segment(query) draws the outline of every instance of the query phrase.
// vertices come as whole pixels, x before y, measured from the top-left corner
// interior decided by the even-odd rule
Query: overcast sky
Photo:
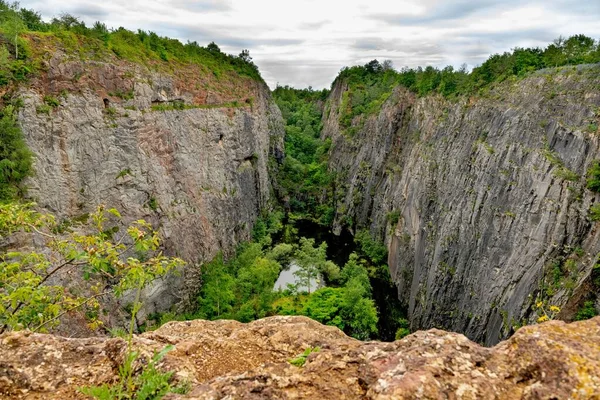
[[[243,49],[248,49],[264,78],[273,89],[277,83],[299,87],[328,88],[342,66],[364,64],[373,59],[391,59],[397,69],[402,67],[460,65],[465,62],[470,67],[478,65],[491,54],[506,51],[517,46],[544,46],[559,36],[583,33],[596,39],[600,38],[600,0],[366,0],[95,0],[91,1],[49,0],[21,0],[21,6],[39,11],[45,19],[67,12],[81,17],[88,25],[99,19],[110,27],[151,30],[161,35],[197,42],[203,46],[214,40],[226,53],[238,54]]]

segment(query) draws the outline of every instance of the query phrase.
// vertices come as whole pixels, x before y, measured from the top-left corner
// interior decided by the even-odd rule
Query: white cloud
[[[315,88],[328,87],[343,66],[365,63],[374,58],[393,60],[396,67],[426,65],[442,67],[448,64],[458,66],[464,62],[471,66],[481,63],[492,53],[503,52],[517,46],[543,46],[560,35],[567,36],[580,33],[600,38],[600,1],[562,0],[407,0],[391,2],[387,0],[311,0],[297,1],[267,0],[118,0],[90,1],[52,0],[22,0],[21,6],[38,10],[46,19],[66,11],[79,16],[88,24],[100,19],[112,27],[151,30],[163,35],[205,44],[214,41],[226,52],[238,54],[242,48],[248,48],[267,83],[273,88],[277,82],[302,88],[311,85]]]

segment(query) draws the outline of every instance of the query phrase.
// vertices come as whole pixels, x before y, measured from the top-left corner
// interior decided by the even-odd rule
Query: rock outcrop
[[[230,72],[223,72],[220,79],[199,65],[161,64],[147,66],[121,60],[108,53],[99,56],[72,54],[61,48],[51,47],[41,38],[34,37],[36,51],[48,50],[37,57],[43,60],[44,70],[17,93],[24,102],[18,117],[27,143],[34,154],[34,174],[26,183],[28,197],[60,217],[81,219],[99,204],[117,208],[127,222],[143,218],[159,228],[167,254],[180,256],[191,264],[210,259],[220,250],[230,254],[237,244],[250,239],[250,233],[257,218],[268,203],[271,192],[267,164],[270,152],[282,151],[283,124],[279,110],[272,100],[266,83]],[[183,280],[176,277],[150,289],[151,303],[159,312],[181,299]]]
[[[398,288],[399,297],[406,306],[413,329],[441,328],[464,333],[473,340],[493,345],[514,331],[514,327],[537,320],[541,308],[553,305],[562,307],[561,318],[569,319],[590,292],[598,291],[591,276],[600,251],[600,231],[598,223],[590,219],[590,207],[600,201],[600,195],[586,189],[586,173],[593,161],[600,158],[600,65],[589,65],[540,71],[526,78],[499,84],[473,97],[450,101],[438,96],[419,98],[401,87],[397,87],[378,114],[353,120],[356,133],[352,136],[339,127],[339,108],[348,85],[342,81],[336,82],[327,104],[323,137],[332,139],[330,167],[338,176],[336,231],[352,220],[352,229],[366,228],[388,245],[390,272]]]
[[[420,331],[393,343],[361,342],[346,336],[337,328],[325,326],[304,317],[272,317],[246,324],[233,321],[205,321],[171,322],[155,331],[134,336],[133,345],[145,359],[170,344],[175,346],[160,363],[160,370],[174,371],[173,380],[188,382],[190,389],[186,395],[169,394],[168,399],[265,399],[269,398],[372,399],[550,399],[594,399],[600,394],[600,318],[569,324],[557,321],[522,328],[510,339],[491,348],[480,347],[462,335],[438,330]],[[13,332],[0,336],[0,397],[8,399],[64,399],[85,398],[78,390],[82,386],[116,382],[118,368],[128,347],[125,340],[100,338],[74,339],[24,332]],[[311,353],[302,368],[288,362],[308,347],[320,347],[320,351]]]

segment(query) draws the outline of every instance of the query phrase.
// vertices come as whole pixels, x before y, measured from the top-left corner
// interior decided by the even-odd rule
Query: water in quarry
[[[394,341],[396,329],[395,320],[405,315],[404,308],[398,298],[398,293],[395,285],[388,281],[373,276],[370,280],[373,292],[373,298],[376,304],[379,319],[378,323],[379,339],[385,341]],[[353,235],[347,230],[343,230],[339,235],[335,235],[328,227],[324,227],[308,220],[299,220],[294,224],[298,231],[298,237],[314,238],[317,244],[327,242],[327,258],[342,268],[348,260],[351,253],[357,250]],[[292,261],[287,269],[282,270],[274,286],[275,290],[285,290],[288,284],[299,284],[298,279],[294,273],[299,267]],[[320,282],[315,281],[311,282],[311,292],[321,287],[327,286],[327,282],[321,278]],[[298,291],[308,291],[308,288],[301,286]]]
[[[299,267],[296,263],[292,261],[286,268],[282,270],[274,286],[274,290],[283,290],[287,289],[288,285],[297,285],[296,288],[298,292],[313,292],[318,289],[324,286],[322,278],[320,279],[311,279],[308,286],[304,284],[298,278],[295,274],[299,269]]]

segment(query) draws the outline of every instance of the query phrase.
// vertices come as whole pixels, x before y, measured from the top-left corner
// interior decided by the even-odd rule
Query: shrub
[[[403,318],[399,320],[398,329],[396,332],[395,337],[396,340],[399,340],[403,338],[411,333],[409,327],[409,320]]]
[[[387,219],[392,226],[396,226],[399,220],[400,216],[400,212],[398,209],[387,214]]]
[[[595,204],[590,207],[589,214],[591,221],[599,221],[600,219],[600,204]]]
[[[32,154],[27,147],[23,139],[21,131],[16,121],[13,106],[6,106],[0,113],[0,203],[17,198],[21,191],[20,184],[22,180],[30,174],[32,163]]]
[[[579,309],[574,318],[575,321],[587,320],[596,316],[599,315],[598,311],[595,307],[594,301],[586,301],[583,306]]]
[[[48,105],[50,107],[55,108],[59,106],[60,106],[60,101],[56,98],[52,96],[46,95],[43,99],[44,103]]]
[[[595,192],[600,192],[600,160],[595,160],[592,164],[588,170],[587,175],[587,188]]]

